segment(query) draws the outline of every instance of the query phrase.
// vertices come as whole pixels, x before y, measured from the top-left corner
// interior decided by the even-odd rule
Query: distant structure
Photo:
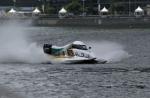
[[[12,13],[12,14],[16,13],[16,10],[12,8],[8,11],[8,13]]]
[[[58,13],[59,18],[65,18],[67,15],[67,10],[63,7]]]
[[[36,7],[33,11],[32,13],[35,14],[40,14],[42,12]]]
[[[134,13],[136,17],[140,17],[144,15],[144,11],[139,5],[136,10],[135,8],[135,12]]]
[[[107,8],[105,6],[101,11],[100,9],[100,13],[101,17],[107,17],[108,16],[108,12],[109,12]]]
[[[20,7],[29,7],[34,6],[34,7],[38,5],[38,3],[39,5],[42,0],[15,0],[16,2],[15,1],[15,6]],[[14,0],[0,0],[0,6],[14,6]]]
[[[115,0],[84,0],[85,3],[85,7],[89,7],[91,12],[88,13],[98,14],[98,6],[100,3],[100,7],[101,9],[100,10],[105,7],[108,9],[110,9],[110,7],[111,7],[113,3],[117,3],[114,5],[118,5],[114,8],[116,8],[116,12],[120,13],[119,12],[119,9],[122,13],[120,14],[126,15],[130,15],[128,14],[134,15],[134,13],[135,9],[139,6],[143,8],[144,8],[148,5],[150,5],[150,0],[116,0],[116,1],[117,2],[113,2],[111,1],[115,1]],[[56,7],[55,11],[57,14],[58,12],[64,5],[68,4],[71,0],[47,0],[44,2],[50,3],[55,9]],[[78,0],[81,1],[81,5],[83,0]]]
[[[104,6],[108,9],[109,9],[109,13],[110,11],[111,13],[112,9],[115,9],[113,13],[125,15],[134,15],[135,8],[136,9],[139,5],[144,10],[149,11],[150,0],[84,0],[84,1],[85,5],[84,3],[85,9],[87,6],[88,10],[88,13],[86,14],[92,14],[96,15],[98,14],[98,7],[99,4],[101,9],[100,8],[101,11]],[[71,2],[71,0],[16,0],[15,5],[17,7],[42,7],[43,5],[50,4],[54,9],[54,10],[53,14],[57,14],[61,8]],[[14,6],[14,4],[13,0],[0,0],[0,7],[7,7],[12,8],[10,7]],[[81,5],[83,0],[79,0],[81,3]],[[149,12],[145,12],[148,14],[149,16]],[[113,6],[114,5],[116,6]]]
[[[150,15],[150,5],[147,5],[146,8],[146,13],[149,17]]]

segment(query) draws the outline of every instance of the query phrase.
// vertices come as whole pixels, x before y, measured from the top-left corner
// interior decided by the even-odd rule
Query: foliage
[[[94,11],[95,10],[92,8],[96,7],[93,5],[95,4],[94,0],[89,0],[87,4],[87,9],[85,10],[89,13],[87,14],[95,14]]]
[[[121,2],[119,1],[121,0],[111,0],[111,2],[110,9],[109,9],[112,14],[116,13],[114,12],[120,12],[118,11],[123,10],[123,6]]]
[[[55,12],[55,8],[50,5],[51,4],[46,4],[45,7],[45,13],[48,14],[53,14]]]
[[[64,7],[66,8],[68,12],[76,14],[78,14],[82,12],[82,6],[79,1],[80,0],[72,0],[69,4]]]

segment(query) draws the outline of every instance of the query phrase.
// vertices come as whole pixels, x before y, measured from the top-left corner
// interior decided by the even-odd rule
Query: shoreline
[[[42,18],[34,19],[33,21],[33,25],[40,26],[62,26],[60,27],[67,26],[76,26],[79,27],[77,26],[85,27],[83,26],[91,27],[108,28],[149,28],[150,26],[150,17],[137,17],[139,18],[133,17],[121,17],[123,18],[116,17],[112,17],[104,18],[96,17],[90,18],[92,17],[88,18],[87,17],[83,18],[66,18],[62,19],[56,18]]]
[[[39,26],[56,27],[95,27],[107,29],[108,28],[113,28],[111,29],[116,28],[150,28],[150,17],[107,17],[103,18],[99,17],[87,17],[71,18],[66,18],[62,19],[56,18],[44,18],[40,17],[32,18],[28,17],[30,18],[0,18],[1,24],[6,21],[13,20],[11,21],[16,20],[17,20],[21,22],[27,22],[27,20],[30,20],[31,21],[31,25],[34,26]]]

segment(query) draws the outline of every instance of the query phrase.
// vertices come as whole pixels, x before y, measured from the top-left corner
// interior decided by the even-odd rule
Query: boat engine
[[[52,45],[50,44],[45,44],[44,43],[43,48],[44,53],[51,54],[52,54]]]

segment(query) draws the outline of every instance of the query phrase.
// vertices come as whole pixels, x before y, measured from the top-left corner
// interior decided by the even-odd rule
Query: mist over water
[[[36,45],[36,43],[33,43],[29,42],[27,35],[29,33],[24,30],[27,28],[28,23],[22,23],[15,21],[10,21],[8,22],[7,22],[3,25],[0,26],[0,63],[6,63],[15,62],[32,63],[39,63],[43,62],[47,59],[43,52],[42,48]]]
[[[44,53],[42,47],[39,46],[35,43],[37,42],[32,42],[28,41],[30,40],[28,36],[29,32],[27,32],[27,29],[29,25],[29,23],[22,23],[15,21],[8,21],[10,22],[6,22],[4,25],[0,25],[0,63],[13,63],[11,62],[19,63],[17,62],[26,63],[41,63],[46,62],[50,60]],[[92,50],[97,57],[100,58],[107,60],[109,62],[115,62],[120,61],[131,56],[125,49],[126,48],[122,45],[115,42],[105,41],[90,41],[92,42],[88,42],[87,41],[88,45],[92,47]],[[58,36],[60,36],[59,34]],[[49,39],[51,39],[50,37]],[[42,40],[44,40],[43,38]]]
[[[150,94],[150,77],[150,44],[147,42],[150,42],[150,29],[111,29],[91,28],[87,29],[87,27],[83,28],[57,27],[29,27],[15,23],[10,22],[5,25],[0,26],[0,73],[0,96],[7,98],[16,98],[16,93],[20,98],[20,95],[24,95],[24,98],[75,98],[127,98],[149,98]],[[108,64],[88,64],[84,65],[80,64],[58,64],[50,65],[40,64],[40,60],[41,62],[44,57],[43,56],[42,48],[37,45],[47,43],[58,45],[62,46],[72,42],[76,40],[85,42],[87,45],[92,47],[91,51],[92,51],[100,58],[106,59],[109,61]],[[28,64],[17,63],[15,64],[11,63],[6,64],[1,64],[4,60],[7,63],[8,61],[20,62],[22,61]],[[132,57],[129,57],[131,53]]]
[[[109,62],[117,62],[130,57],[131,56],[125,49],[125,47],[122,47],[124,46],[115,42],[105,41],[98,41],[100,42],[96,41],[91,41],[93,42],[88,42],[88,43],[92,48],[92,50],[96,56],[100,59],[104,59],[108,61]]]

